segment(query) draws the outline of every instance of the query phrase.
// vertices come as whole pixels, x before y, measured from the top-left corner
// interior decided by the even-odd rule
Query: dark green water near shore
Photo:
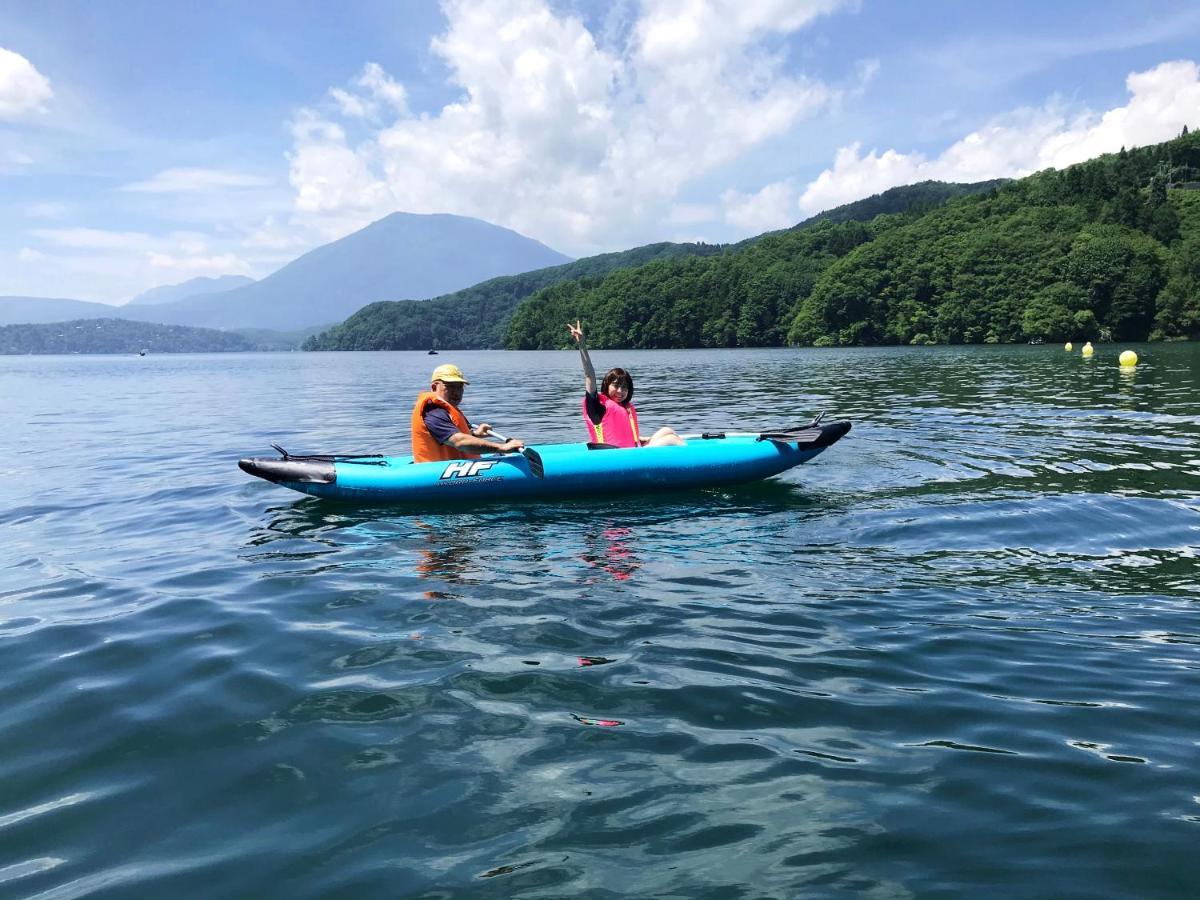
[[[637,352],[596,352],[596,364],[633,370],[644,427],[747,430],[796,423],[822,409],[855,422],[850,436],[812,463],[760,486],[648,498],[405,513],[331,506],[243,476],[235,462],[278,441],[293,451],[404,451],[411,400],[435,362],[458,362],[470,376],[466,412],[526,440],[580,439],[578,358],[568,353],[317,354],[0,358],[0,897],[397,897],[1196,896],[1200,886],[1200,454],[1200,345],[1148,345],[1134,373],[1118,371],[1115,347],[1101,346],[1090,362],[1056,347]]]

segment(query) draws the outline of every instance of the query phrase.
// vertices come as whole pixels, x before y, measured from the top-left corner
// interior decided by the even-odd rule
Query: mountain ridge
[[[514,231],[473,218],[448,214],[418,214],[395,212],[345,237],[310,250],[261,280],[226,292],[190,297],[136,313],[136,319],[209,327],[293,330],[339,322],[367,304],[388,299],[426,299],[497,277],[570,262],[571,258]]]
[[[175,325],[164,325],[108,317],[97,319],[81,319],[39,324],[14,324],[0,326],[0,355],[107,354],[141,355],[145,353],[208,352],[242,352],[257,349],[253,341],[237,333]]]
[[[0,325],[53,323],[85,318],[105,318],[117,315],[121,307],[103,303],[65,298],[39,297],[11,295],[0,297]]]
[[[219,276],[199,276],[180,283],[155,287],[134,296],[126,302],[125,307],[153,305],[172,302],[190,297],[222,292],[253,283],[256,279],[239,275],[223,275]]]

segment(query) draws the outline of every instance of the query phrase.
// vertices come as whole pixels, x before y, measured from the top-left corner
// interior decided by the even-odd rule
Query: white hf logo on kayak
[[[497,460],[477,460],[471,461],[451,462],[443,471],[439,477],[440,480],[458,478],[470,478],[488,470],[496,464]]]

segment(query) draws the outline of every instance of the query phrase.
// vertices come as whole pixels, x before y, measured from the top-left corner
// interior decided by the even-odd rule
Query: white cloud
[[[722,196],[725,220],[748,234],[756,234],[789,226],[796,223],[796,191],[793,185],[785,180],[767,185],[756,193],[748,195],[732,190],[726,191]]]
[[[671,207],[665,218],[666,223],[680,225],[693,225],[711,222],[719,218],[720,212],[712,206],[703,204],[678,203]]]
[[[294,234],[279,225],[274,216],[268,216],[258,227],[251,231],[244,241],[245,246],[273,249],[283,249],[291,246],[295,238]]]
[[[881,62],[875,58],[867,58],[857,62],[855,66],[856,84],[852,92],[855,96],[860,96],[865,93],[868,87],[876,78],[881,68]]]
[[[295,206],[301,212],[318,214],[363,212],[369,216],[380,215],[387,211],[387,187],[372,174],[368,161],[348,146],[344,130],[339,126],[319,119],[314,112],[306,110],[301,112],[292,126],[296,147],[290,157],[290,179],[296,190]]]
[[[199,193],[221,190],[263,187],[272,183],[269,179],[229,170],[198,168],[175,168],[162,171],[148,179],[123,185],[119,190],[127,192],[150,193]]]
[[[199,275],[256,274],[252,265],[232,247],[232,241],[225,242],[226,246],[214,247],[212,237],[196,232],[180,231],[157,236],[139,232],[124,232],[85,228],[35,229],[29,234],[51,248],[49,252],[26,246],[17,255],[25,267],[20,274],[25,280],[14,279],[15,285],[57,284],[51,294],[118,303],[151,287],[180,281]]]
[[[148,255],[148,262],[154,269],[165,270],[162,277],[166,278],[168,273],[191,278],[202,275],[215,276],[227,274],[250,274],[251,268],[245,261],[234,254],[229,253],[210,256],[177,256],[172,254],[155,252]]]
[[[32,165],[34,161],[33,157],[19,150],[0,148],[0,170],[10,167],[15,168],[22,168]]]
[[[407,95],[404,87],[389,76],[378,63],[369,62],[353,84],[359,91],[353,92],[340,88],[331,88],[330,94],[336,102],[343,116],[350,118],[374,118],[386,109],[398,114],[407,113]]]
[[[53,94],[49,80],[38,71],[28,59],[13,51],[0,47],[0,120],[17,118],[30,114],[44,111]]]
[[[120,232],[88,228],[64,228],[60,229],[35,229],[33,235],[55,246],[78,249],[112,251],[131,250],[143,250],[151,246],[154,240],[150,235],[139,232]]]
[[[1125,85],[1132,96],[1128,105],[1105,112],[1098,123],[1084,122],[1049,139],[1041,149],[1039,166],[1050,165],[1060,167],[1118,149],[1122,146],[1143,146],[1176,137],[1184,124],[1195,127],[1200,116],[1200,67],[1194,61],[1176,61],[1162,64],[1148,71],[1129,74]]]
[[[29,204],[26,208],[26,215],[32,218],[50,219],[61,218],[69,213],[71,208],[68,204],[54,201],[44,201]]]
[[[369,66],[350,89],[335,89],[336,111],[302,110],[294,120],[290,171],[299,223],[342,233],[393,210],[470,214],[514,228],[568,252],[589,252],[637,243],[670,214],[681,187],[788,129],[834,96],[826,85],[785,73],[783,59],[765,49],[771,36],[791,33],[844,4],[841,0],[646,0],[636,23],[599,43],[579,18],[554,12],[544,0],[445,0],[448,27],[430,46],[447,66],[462,95],[431,114],[408,113],[402,88],[380,68]],[[337,115],[369,129],[366,139],[353,146]],[[391,112],[391,121],[370,128],[370,114]]]
[[[830,13],[847,4],[836,0],[694,0],[650,0],[642,5],[645,13],[637,25],[644,58],[664,66],[700,65],[728,54],[730,50],[769,33],[789,33],[798,30],[820,15]]]
[[[367,100],[341,88],[331,88],[329,93],[337,103],[342,115],[349,118],[365,118],[373,114],[371,106]]]
[[[1184,124],[1194,127],[1200,120],[1200,66],[1191,61],[1173,61],[1127,76],[1128,104],[1097,115],[1087,111],[1071,114],[1059,100],[1051,100],[1043,108],[1017,110],[964,137],[935,158],[892,150],[863,152],[859,143],[839,149],[833,165],[808,184],[798,203],[802,212],[811,214],[900,185],[928,179],[969,182],[1001,177],[1020,177],[1048,167],[1060,168],[1121,148],[1157,143],[1176,136]]]

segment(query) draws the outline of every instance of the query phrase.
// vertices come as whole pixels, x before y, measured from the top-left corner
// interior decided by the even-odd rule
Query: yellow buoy
[[[1126,350],[1121,353],[1119,357],[1119,364],[1123,367],[1133,367],[1137,365],[1138,357],[1134,351],[1130,350]]]
[[[1071,352],[1073,349],[1073,345],[1069,340],[1064,346],[1064,351]]]
[[[1084,357],[1090,357],[1094,354],[1094,349],[1089,341],[1083,347],[1081,352]]]

